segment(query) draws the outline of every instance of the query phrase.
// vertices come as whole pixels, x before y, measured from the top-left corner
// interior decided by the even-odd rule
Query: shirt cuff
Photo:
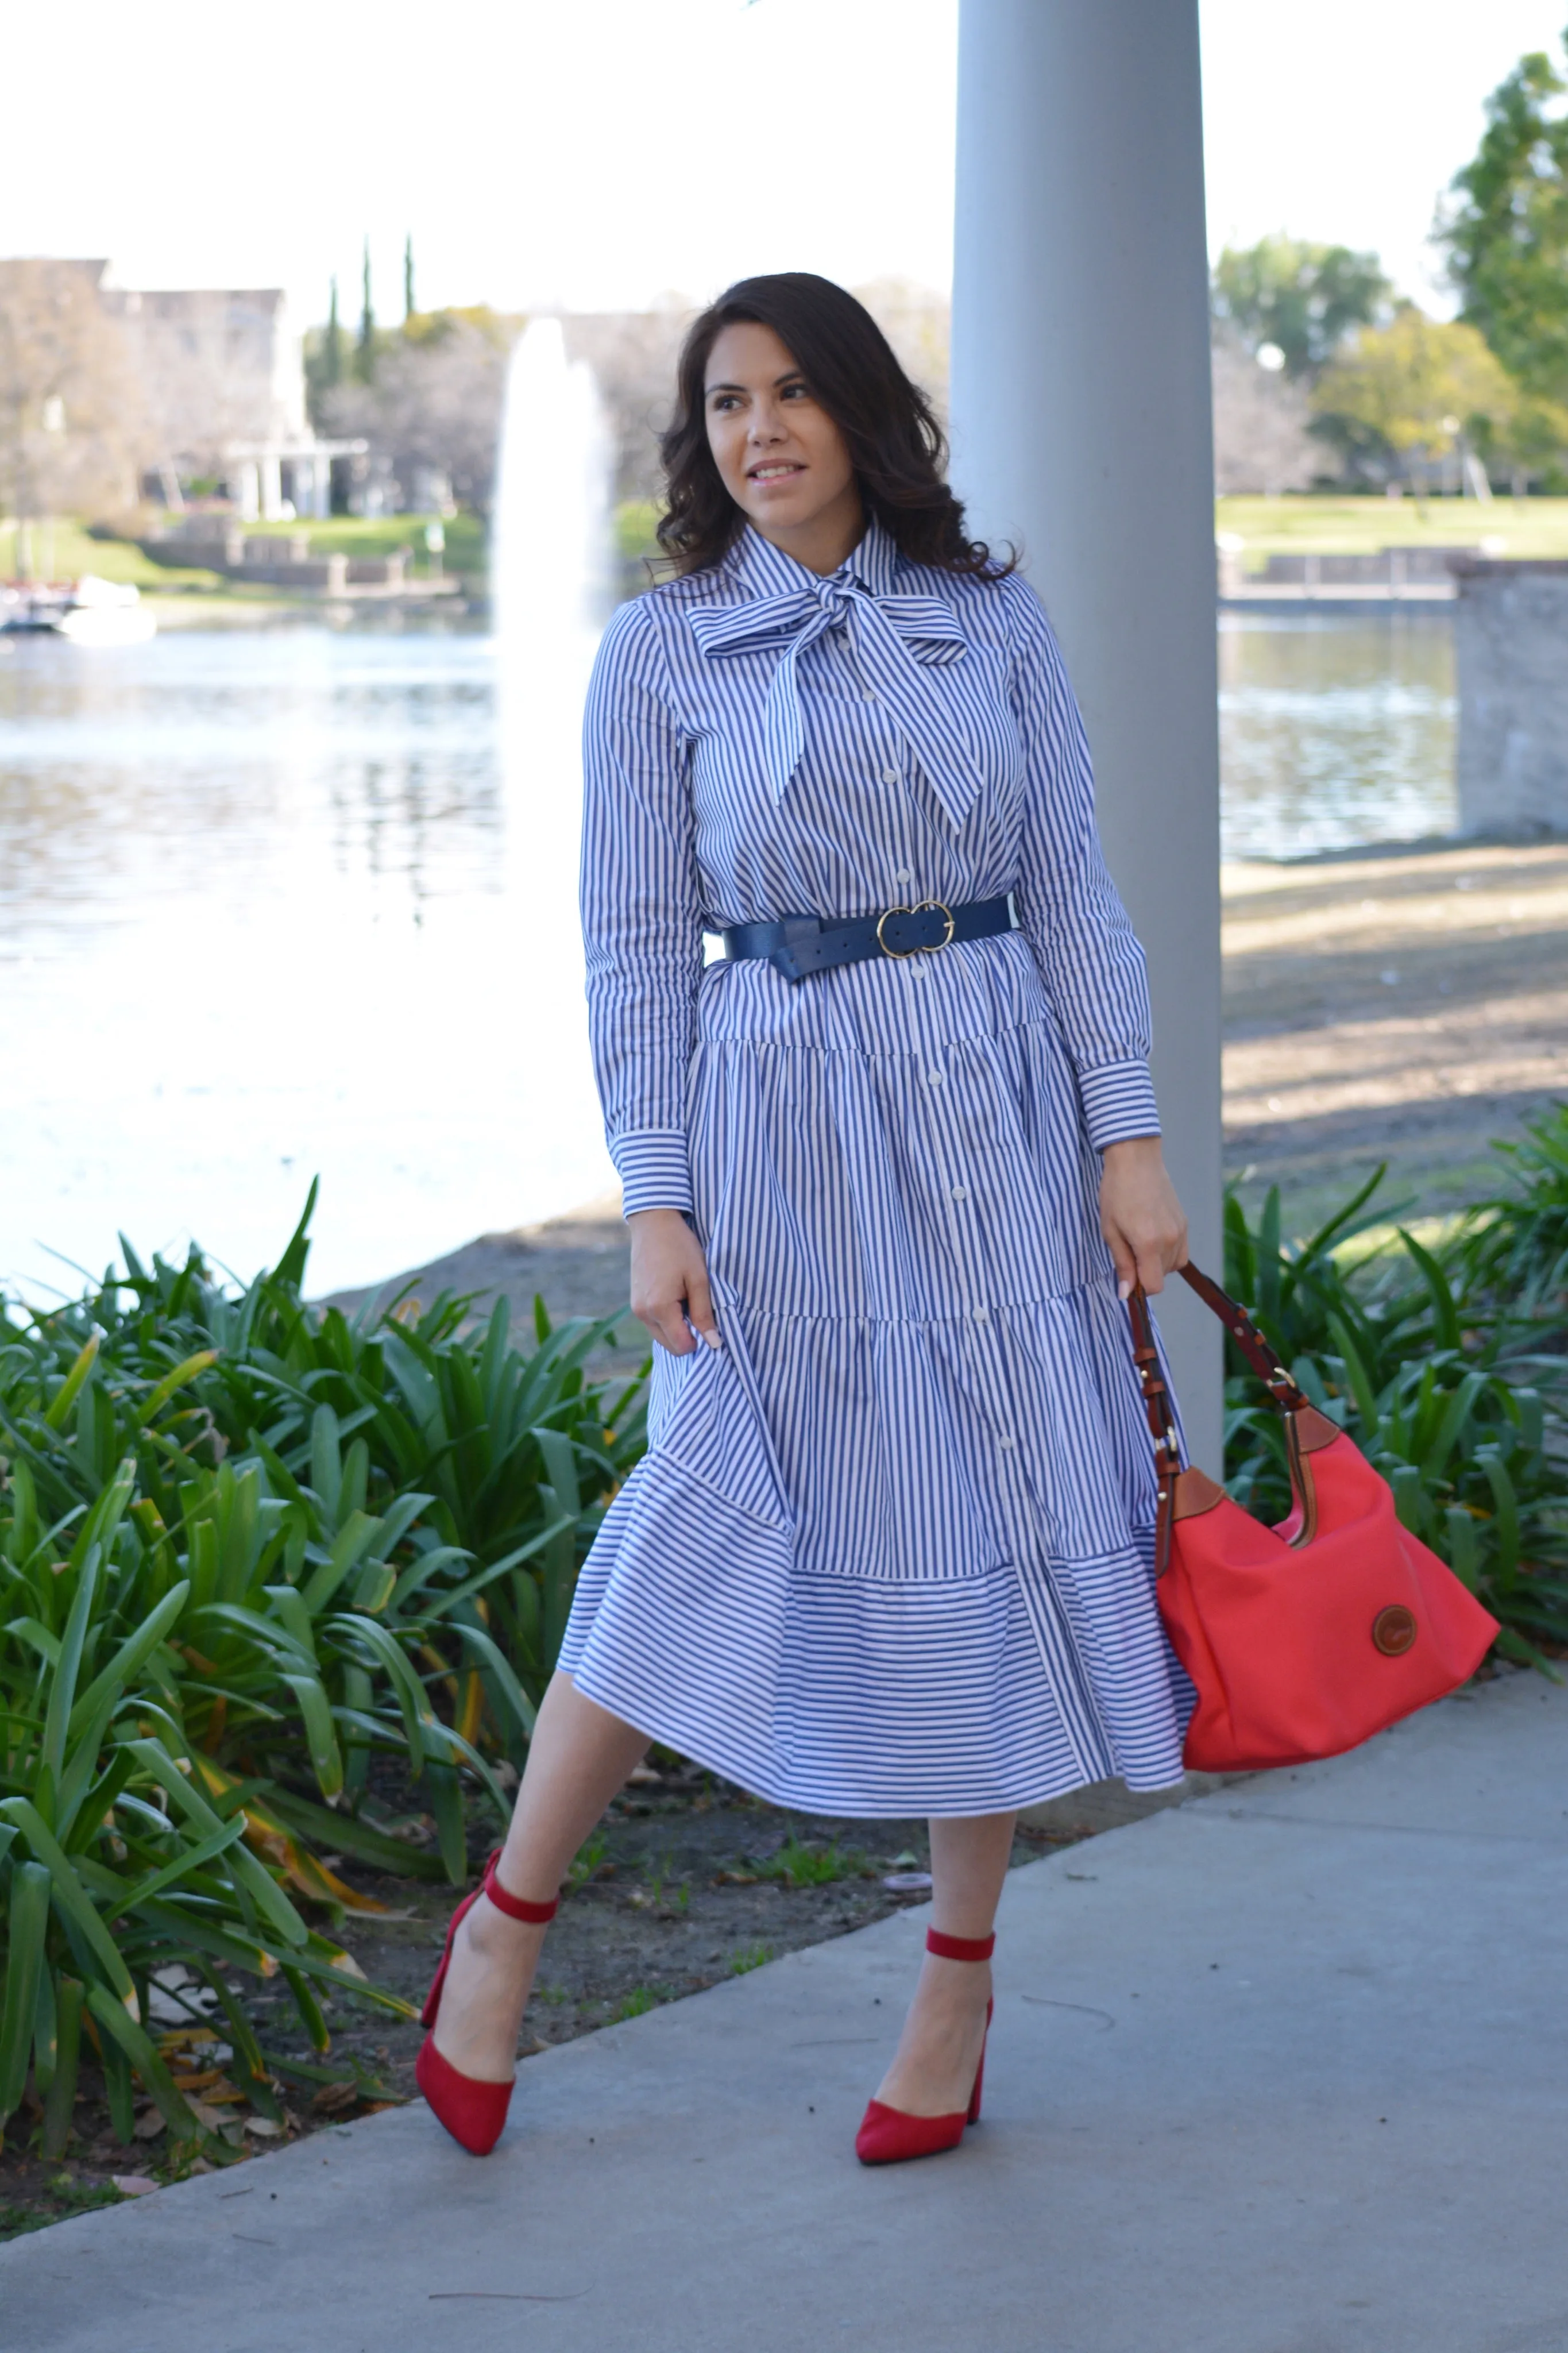
[[[610,1141],[610,1155],[623,1183],[623,1219],[644,1209],[667,1207],[688,1212],[694,1208],[686,1134],[681,1131],[641,1131],[624,1134]]]
[[[1102,1065],[1078,1072],[1079,1092],[1090,1143],[1100,1151],[1118,1142],[1162,1134],[1152,1084],[1146,1061],[1137,1060]]]

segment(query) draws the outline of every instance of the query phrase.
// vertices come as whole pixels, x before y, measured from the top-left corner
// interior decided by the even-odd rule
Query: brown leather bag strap
[[[1127,1301],[1132,1335],[1132,1347],[1155,1456],[1158,1490],[1155,1554],[1155,1575],[1163,1574],[1169,1561],[1175,1478],[1183,1464],[1173,1407],[1163,1371],[1146,1294],[1138,1284]],[[1255,1372],[1264,1381],[1277,1408],[1288,1416],[1310,1404],[1241,1306],[1190,1261],[1177,1270],[1189,1286],[1220,1320]]]
[[[1267,1385],[1276,1404],[1283,1413],[1298,1410],[1310,1403],[1257,1328],[1246,1310],[1189,1261],[1177,1270],[1186,1283],[1222,1323],[1258,1377]]]
[[[1141,1284],[1137,1285],[1126,1302],[1132,1330],[1133,1353],[1155,1455],[1157,1483],[1157,1509],[1155,1551],[1155,1575],[1163,1575],[1169,1560],[1175,1476],[1181,1466],[1181,1449],[1173,1408],[1161,1364],[1146,1295]]]

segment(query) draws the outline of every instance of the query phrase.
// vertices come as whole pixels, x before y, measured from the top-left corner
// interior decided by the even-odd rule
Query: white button
[[[923,979],[926,976],[926,966],[922,959],[910,958],[905,965],[912,979]]]
[[[884,784],[891,786],[899,781],[899,773],[896,769],[885,768],[881,772],[881,780]]]
[[[927,1073],[928,1083],[934,1086],[940,1084],[942,1081],[945,1073],[940,1069],[934,1069]]]
[[[985,1305],[978,1305],[972,1310],[973,1318],[978,1323],[984,1323],[988,1321],[989,1311]]]
[[[911,871],[905,867],[901,867],[895,871],[895,880],[900,883],[905,883],[911,880]]]
[[[1006,1450],[1012,1450],[1016,1442],[1014,1437],[1011,1433],[1005,1432],[998,1434],[997,1441],[1000,1448]]]
[[[956,1201],[961,1203],[966,1201],[968,1198],[967,1188],[961,1185],[952,1187],[952,1198]]]

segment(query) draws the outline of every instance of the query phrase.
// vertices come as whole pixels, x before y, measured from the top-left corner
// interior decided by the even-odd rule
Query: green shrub
[[[314,1192],[279,1267],[237,1295],[218,1283],[197,1250],[179,1269],[125,1251],[125,1272],[47,1314],[10,1304],[0,1317],[0,2122],[16,2107],[30,2067],[52,2147],[68,2129],[82,2032],[100,2048],[116,2129],[130,2136],[132,2069],[181,2138],[197,2130],[144,2027],[152,1974],[180,1963],[226,2013],[240,2084],[265,2110],[267,2069],[229,1981],[235,1974],[282,1975],[317,2048],[328,2044],[321,1989],[344,1987],[397,2010],[299,1910],[303,1900],[337,1921],[358,1899],[311,1852],[321,1841],[374,1867],[464,1880],[466,1789],[505,1818],[498,1762],[521,1760],[554,1659],[578,1567],[613,1492],[643,1448],[642,1377],[611,1390],[584,1381],[583,1360],[618,1319],[552,1326],[538,1301],[531,1353],[512,1346],[504,1305],[470,1334],[465,1299],[353,1320],[300,1299]],[[371,1781],[376,1756],[390,1760],[437,1824],[438,1854],[426,1855],[399,1836]]]
[[[1349,1433],[1392,1485],[1401,1519],[1447,1562],[1500,1621],[1502,1652],[1549,1668],[1545,1649],[1568,1645],[1568,1422],[1564,1416],[1564,1359],[1541,1319],[1501,1303],[1496,1285],[1480,1279],[1476,1224],[1435,1250],[1404,1229],[1358,1253],[1345,1248],[1383,1215],[1370,1206],[1384,1173],[1380,1169],[1325,1227],[1302,1242],[1284,1241],[1279,1188],[1271,1188],[1255,1229],[1233,1193],[1226,1204],[1226,1280],[1317,1407]],[[1226,1466],[1229,1492],[1261,1519],[1279,1520],[1290,1507],[1283,1428],[1260,1383],[1227,1342]]]
[[[1460,1243],[1467,1274],[1477,1290],[1513,1303],[1513,1312],[1549,1319],[1554,1325],[1559,1348],[1568,1337],[1568,1103],[1557,1103],[1549,1117],[1528,1124],[1522,1141],[1500,1143],[1496,1148],[1507,1157],[1514,1182],[1510,1189],[1479,1206]]]

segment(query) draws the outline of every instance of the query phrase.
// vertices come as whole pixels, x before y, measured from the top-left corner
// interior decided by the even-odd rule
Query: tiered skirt
[[[1098,1219],[1099,1159],[1086,1139],[1075,1078],[1027,943],[1016,933],[898,962],[870,959],[792,986],[762,960],[710,964],[702,973],[686,1109],[697,1234],[705,1247],[722,1350],[654,1351],[647,1451],[615,1496],[581,1573],[560,1662],[586,1694],[658,1739],[772,1801],[805,1811],[859,1816],[965,1815],[1009,1810],[1111,1776],[1147,1790],[1176,1783],[1191,1689],[1162,1631],[1151,1573],[1155,1480],[1127,1327]]]

